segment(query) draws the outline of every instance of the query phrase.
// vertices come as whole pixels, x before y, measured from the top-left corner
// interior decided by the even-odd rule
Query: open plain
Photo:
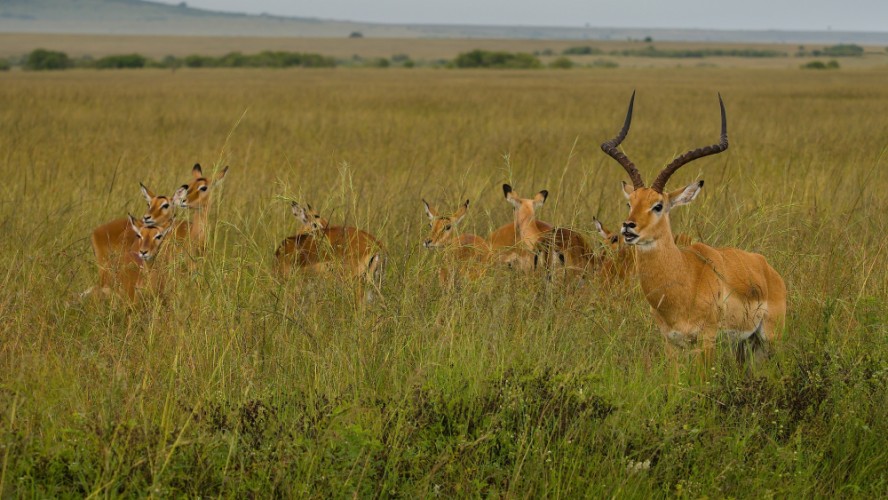
[[[876,497],[888,495],[888,137],[888,66],[808,72],[794,66],[787,69],[676,67],[518,71],[422,69],[166,70],[0,72],[0,477],[2,496],[248,496],[507,496]],[[682,168],[669,185],[707,180],[699,200],[672,213],[673,227],[713,246],[735,246],[763,254],[787,282],[789,314],[785,335],[768,362],[748,372],[723,348],[709,377],[698,380],[687,366],[677,381],[669,375],[661,339],[636,281],[607,285],[593,280],[577,290],[499,269],[450,289],[439,286],[436,271],[440,256],[421,247],[427,228],[421,197],[447,208],[472,199],[463,230],[485,235],[512,217],[499,185],[507,181],[525,196],[545,188],[550,194],[540,218],[584,232],[598,246],[592,216],[615,228],[627,213],[619,185],[626,173],[598,147],[619,130],[632,89],[638,90],[632,131],[623,146],[647,177],[683,151],[718,140],[718,91],[726,100],[730,150]],[[93,226],[144,209],[138,182],[171,196],[197,161],[207,173],[231,166],[214,197],[209,252],[192,260],[169,247],[171,286],[131,307],[119,298],[80,301],[76,294],[94,284],[97,274],[88,237]],[[272,272],[273,249],[295,229],[288,200],[311,203],[332,221],[365,228],[382,240],[388,255],[382,300],[362,308],[339,279],[279,278]]]

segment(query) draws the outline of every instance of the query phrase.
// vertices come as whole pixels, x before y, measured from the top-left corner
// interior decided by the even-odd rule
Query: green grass
[[[488,72],[390,69],[384,72],[357,69],[3,73],[0,79],[0,204],[0,479],[3,496],[349,496],[543,496],[876,497],[888,495],[888,335],[886,122],[888,97],[884,70],[828,72],[692,69]],[[420,197],[442,207],[472,199],[464,229],[484,234],[510,219],[498,185],[508,181],[522,194],[549,189],[542,218],[586,232],[593,239],[593,214],[613,227],[626,212],[619,186],[625,172],[597,148],[619,129],[631,89],[638,89],[633,130],[623,146],[647,177],[678,153],[717,140],[717,90],[726,98],[731,146],[727,153],[685,166],[670,185],[706,178],[701,198],[673,214],[674,227],[715,246],[730,245],[762,253],[786,280],[790,295],[787,333],[771,361],[751,374],[737,368],[725,348],[706,382],[694,379],[689,361],[679,381],[670,378],[660,338],[636,283],[571,292],[501,270],[451,292],[437,286],[436,257],[420,248],[426,225]],[[72,297],[97,279],[87,235],[98,223],[144,209],[137,182],[169,195],[198,160],[207,171],[231,165],[222,189],[215,193],[211,249],[190,274],[181,265],[169,290],[130,309],[119,300],[79,303]],[[389,250],[383,305],[358,308],[347,285],[335,279],[278,279],[270,272],[273,249],[295,226],[284,197],[310,202],[334,223],[355,224],[376,234]]]

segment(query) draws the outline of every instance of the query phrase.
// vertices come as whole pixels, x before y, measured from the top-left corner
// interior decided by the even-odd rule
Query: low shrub
[[[531,54],[525,53],[513,53],[502,51],[489,51],[477,49],[472,51],[459,54],[453,61],[453,66],[459,68],[484,68],[507,69],[530,69],[543,67],[539,59]]]
[[[25,63],[25,69],[30,70],[60,70],[72,67],[72,62],[66,53],[57,51],[52,51],[44,49],[36,49],[29,54]]]

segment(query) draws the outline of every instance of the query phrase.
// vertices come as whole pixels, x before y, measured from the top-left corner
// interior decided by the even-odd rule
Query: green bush
[[[831,60],[826,63],[816,60],[808,63],[802,66],[803,69],[820,69],[818,70],[827,69],[837,69],[840,67],[839,63],[835,60]]]
[[[573,68],[574,64],[572,60],[566,57],[559,57],[550,62],[549,65],[550,68],[559,69],[568,69]]]
[[[542,67],[542,64],[537,57],[527,53],[513,53],[502,51],[489,51],[476,49],[472,51],[459,54],[453,61],[453,66],[459,68],[484,68],[507,69],[529,69]]]
[[[562,52],[563,55],[589,55],[602,54],[602,50],[598,48],[589,46],[577,46],[564,49]]]
[[[25,69],[32,70],[57,70],[66,69],[72,66],[72,62],[66,53],[57,51],[52,51],[44,49],[36,49],[28,55],[25,65]]]
[[[822,51],[823,55],[835,57],[854,56],[859,56],[863,55],[864,51],[863,47],[855,44],[839,44],[824,48]]]
[[[364,67],[383,68],[388,68],[391,64],[389,60],[385,58],[381,57],[374,58],[368,59],[364,61]]]
[[[8,61],[4,59],[0,59],[0,71],[6,71],[10,70],[11,65]]]
[[[142,68],[146,66],[148,62],[147,58],[139,54],[132,54],[107,56],[99,59],[95,63],[95,67],[99,69],[113,69],[136,68]]]

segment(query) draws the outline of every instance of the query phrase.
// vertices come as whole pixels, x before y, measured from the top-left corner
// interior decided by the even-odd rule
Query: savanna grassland
[[[358,69],[9,72],[0,76],[0,483],[3,496],[380,496],[876,497],[888,495],[888,197],[888,68],[831,71],[696,68],[510,71]],[[726,348],[705,381],[693,376],[689,360],[677,381],[664,360],[663,345],[636,281],[608,287],[594,280],[578,291],[500,269],[450,290],[439,287],[436,270],[440,257],[421,248],[427,225],[420,197],[444,208],[472,199],[464,229],[485,235],[512,217],[499,186],[508,181],[523,195],[550,190],[540,218],[583,231],[594,242],[593,215],[615,227],[626,213],[619,186],[626,173],[597,147],[619,130],[631,90],[638,90],[633,128],[623,146],[648,178],[677,153],[718,140],[717,90],[726,98],[731,146],[727,153],[688,164],[672,178],[671,187],[706,179],[701,197],[672,214],[673,227],[714,246],[736,246],[763,254],[787,281],[790,311],[785,336],[766,365],[740,370]],[[170,269],[174,281],[160,296],[147,295],[133,308],[120,299],[79,301],[76,296],[97,278],[88,235],[102,221],[145,210],[137,182],[168,194],[188,179],[196,161],[208,172],[230,165],[227,177],[214,194],[213,229],[206,257]],[[376,234],[389,252],[382,302],[359,308],[347,284],[336,278],[279,280],[272,271],[273,250],[296,227],[287,200],[308,201],[336,224],[354,224]],[[162,250],[172,264],[187,259],[172,245]]]

